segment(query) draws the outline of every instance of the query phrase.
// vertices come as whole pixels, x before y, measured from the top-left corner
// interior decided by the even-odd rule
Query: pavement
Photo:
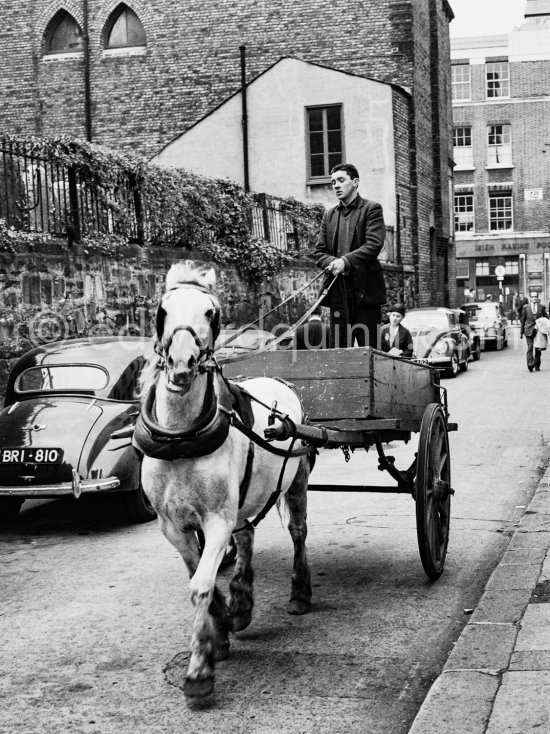
[[[408,734],[526,734],[530,732],[550,734],[550,467],[541,479],[531,501],[514,530],[508,547],[489,580],[481,598],[455,645],[440,676],[434,682]]]

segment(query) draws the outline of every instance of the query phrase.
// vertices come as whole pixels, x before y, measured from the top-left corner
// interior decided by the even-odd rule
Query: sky
[[[524,21],[524,14],[526,6],[526,0],[449,0],[451,6],[455,16],[450,25],[450,37],[475,36],[507,33]]]

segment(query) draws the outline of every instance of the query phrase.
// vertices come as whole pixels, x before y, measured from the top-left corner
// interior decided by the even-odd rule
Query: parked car
[[[465,333],[461,330],[456,312],[451,309],[439,307],[415,309],[408,310],[402,324],[409,330],[413,339],[413,358],[419,359],[443,371],[450,377],[455,377],[459,371],[466,371],[468,367],[468,361],[470,357],[470,342]]]
[[[252,326],[235,337],[239,329],[222,329],[218,337],[215,351],[215,355],[218,360],[222,362],[234,358],[244,356],[260,349],[264,349],[275,348],[276,336],[270,332],[256,328]]]
[[[157,515],[140,486],[140,456],[131,444],[131,428],[139,411],[138,378],[148,351],[152,349],[152,341],[135,337],[105,337],[72,340],[45,345],[33,349],[18,360],[9,374],[4,404],[0,412],[0,522],[16,519],[24,499],[50,498],[66,495],[78,498],[82,494],[119,493],[120,506],[131,521],[142,522],[153,520]]]
[[[464,304],[461,307],[468,315],[470,325],[479,336],[482,350],[493,345],[498,351],[508,345],[508,333],[509,321],[505,314],[502,304],[490,301],[484,302],[475,302]]]
[[[453,309],[457,315],[460,328],[468,338],[470,346],[470,356],[473,361],[478,361],[481,356],[481,342],[480,337],[476,330],[472,328],[469,322],[469,316],[467,312],[462,309],[456,308],[458,309]]]

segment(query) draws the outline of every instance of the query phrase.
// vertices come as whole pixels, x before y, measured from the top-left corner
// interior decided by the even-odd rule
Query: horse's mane
[[[167,274],[165,284],[165,293],[182,285],[186,285],[197,286],[212,293],[216,283],[216,275],[213,268],[200,265],[196,265],[192,260],[185,260],[173,264],[170,268]],[[139,380],[140,395],[143,395],[156,381],[160,370],[158,354],[153,353],[148,359],[141,373]]]
[[[176,288],[180,285],[195,285],[206,289],[210,292],[212,292],[216,283],[216,278],[214,269],[199,265],[198,267],[193,261],[188,260],[181,261],[172,265],[166,277],[166,291]]]

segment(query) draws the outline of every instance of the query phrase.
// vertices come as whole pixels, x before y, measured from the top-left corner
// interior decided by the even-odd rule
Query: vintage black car
[[[419,359],[440,370],[450,377],[455,377],[459,371],[466,371],[468,367],[468,361],[470,357],[470,344],[468,338],[460,328],[457,315],[453,309],[441,307],[412,309],[407,312],[402,324],[410,331],[413,341],[413,358]]]
[[[468,312],[459,308],[453,309],[457,316],[460,328],[468,338],[470,345],[470,355],[473,361],[478,361],[481,356],[481,342],[480,337],[476,330],[470,324]]]
[[[152,348],[152,340],[136,337],[97,337],[65,341],[38,347],[27,353],[16,362],[9,376],[3,408],[0,412],[0,523],[15,519],[24,500],[30,498],[49,498],[67,495],[77,498],[86,493],[119,493],[119,499],[127,518],[135,522],[145,522],[155,518],[156,514],[140,485],[140,456],[131,444],[131,428],[139,411],[138,378],[147,354]]]

